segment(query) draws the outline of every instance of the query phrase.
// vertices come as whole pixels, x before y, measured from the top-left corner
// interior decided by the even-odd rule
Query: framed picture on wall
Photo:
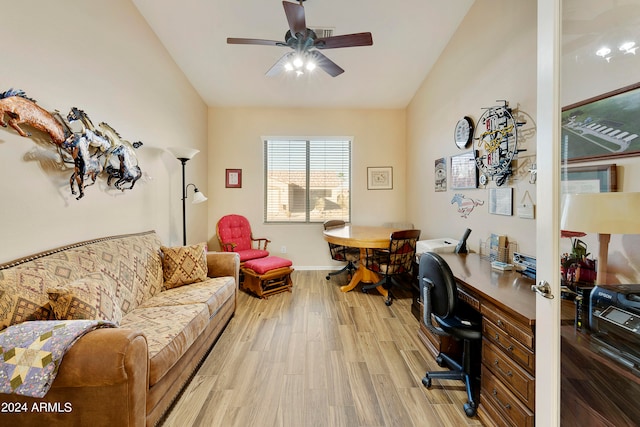
[[[459,155],[451,156],[451,189],[469,189],[478,187],[478,170],[475,162],[473,150]]]
[[[489,214],[512,216],[513,214],[513,188],[509,187],[504,188],[489,188]]]
[[[446,158],[435,159],[434,171],[435,173],[435,179],[434,188],[436,192],[445,192],[447,189],[447,181],[446,162]]]
[[[226,169],[225,174],[225,188],[242,188],[242,169]]]
[[[367,190],[382,190],[393,189],[393,172],[392,167],[367,167]]]
[[[563,194],[570,193],[601,192],[613,192],[617,191],[617,169],[616,164],[605,164],[603,165],[595,165],[575,167],[566,167],[562,168],[561,176],[562,182],[561,190]]]
[[[640,155],[640,122],[638,118],[640,114],[640,82],[564,107],[562,111],[561,136],[562,158],[570,163],[583,161],[600,160],[615,157]]]

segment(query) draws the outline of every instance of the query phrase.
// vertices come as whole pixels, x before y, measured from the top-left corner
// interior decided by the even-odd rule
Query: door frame
[[[561,110],[560,106],[561,0],[538,0],[537,35],[537,187],[536,241],[537,281],[546,281],[550,286],[553,299],[548,299],[540,295],[536,295],[536,400],[535,412],[536,427],[560,426],[560,247],[559,219],[560,213],[560,124]]]

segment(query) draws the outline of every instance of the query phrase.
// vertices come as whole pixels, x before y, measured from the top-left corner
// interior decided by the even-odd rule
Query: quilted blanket
[[[48,321],[29,321],[10,326],[0,332],[0,393],[13,394],[35,397],[44,397],[56,376],[63,357],[66,352],[81,336],[94,329],[106,327],[116,327],[113,323],[97,320],[66,320],[60,321],[50,320]]]

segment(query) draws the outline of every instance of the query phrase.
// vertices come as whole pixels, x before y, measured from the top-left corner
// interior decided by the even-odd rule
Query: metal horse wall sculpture
[[[96,128],[83,110],[73,107],[65,119],[56,112],[55,116],[39,106],[21,90],[10,89],[0,94],[0,124],[4,127],[11,126],[23,137],[32,136],[18,125],[23,123],[48,134],[60,153],[62,160],[66,163],[62,150],[70,155],[73,160],[74,171],[69,180],[71,192],[78,200],[84,196],[84,188],[95,183],[97,178],[104,170],[107,174],[107,185],[111,185],[111,180],[116,179],[114,187],[122,191],[133,188],[134,184],[142,175],[134,150],[142,145],[142,142],[131,143],[125,140],[110,126],[103,122]],[[72,132],[70,122],[81,122],[82,128],[80,132]],[[5,115],[10,119],[5,121]],[[125,187],[126,182],[131,185]]]

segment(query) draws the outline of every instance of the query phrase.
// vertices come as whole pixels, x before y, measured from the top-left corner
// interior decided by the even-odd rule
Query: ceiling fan
[[[369,46],[373,44],[371,32],[366,32],[337,36],[323,37],[319,38],[314,31],[306,27],[305,12],[302,4],[304,0],[300,0],[299,4],[286,1],[282,2],[290,29],[285,33],[285,42],[272,40],[241,38],[227,38],[227,44],[265,45],[290,47],[294,51],[286,54],[267,71],[266,76],[277,75],[283,69],[293,72],[299,75],[319,67],[333,77],[343,74],[343,69],[324,55],[318,50],[362,46]]]

